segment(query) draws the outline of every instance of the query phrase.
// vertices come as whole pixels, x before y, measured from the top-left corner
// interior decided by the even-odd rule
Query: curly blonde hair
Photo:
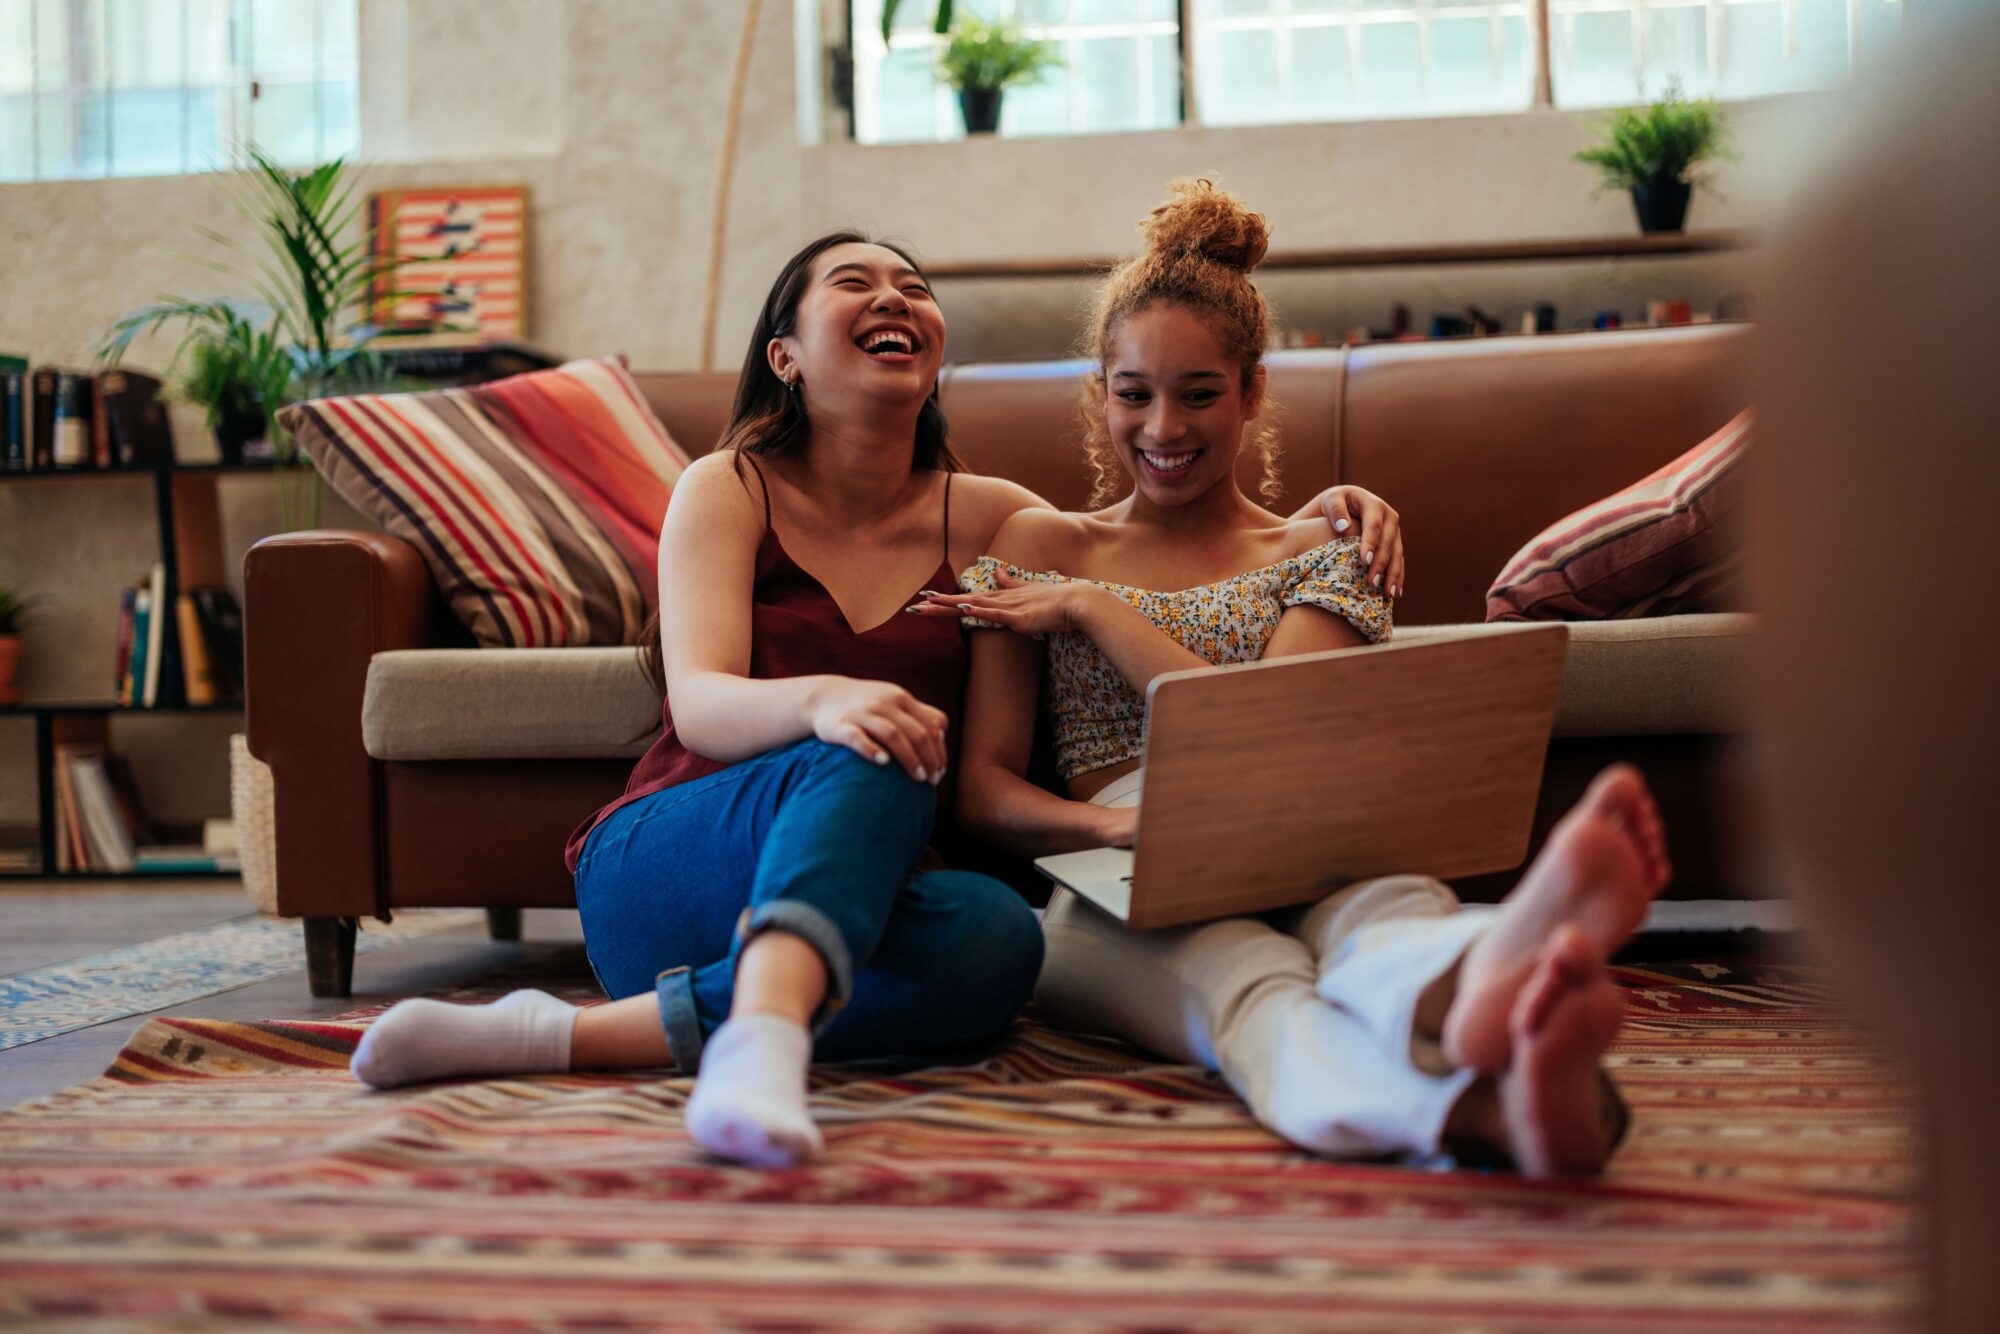
[[[1124,478],[1111,442],[1104,412],[1106,350],[1127,318],[1158,302],[1177,306],[1205,319],[1240,368],[1240,389],[1247,394],[1261,365],[1272,322],[1271,306],[1249,275],[1268,250],[1268,220],[1205,178],[1173,181],[1170,198],[1140,223],[1145,251],[1113,269],[1091,296],[1078,353],[1095,364],[1080,388],[1080,411],[1084,427],[1083,446],[1094,477],[1091,505],[1098,508],[1115,497]],[[1258,490],[1266,503],[1275,501],[1280,493],[1278,432],[1268,402],[1259,424],[1245,442],[1262,457],[1263,477]]]

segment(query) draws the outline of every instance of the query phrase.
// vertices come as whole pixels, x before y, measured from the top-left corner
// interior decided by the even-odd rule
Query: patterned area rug
[[[1911,1119],[1894,1069],[1843,1025],[1799,969],[1708,964],[1623,971],[1634,1015],[1612,1061],[1636,1113],[1632,1137],[1603,1180],[1535,1185],[1504,1175],[1316,1162],[1273,1140],[1208,1076],[1022,1021],[1004,1045],[951,1067],[818,1071],[813,1098],[828,1150],[811,1168],[767,1173],[718,1165],[692,1146],[681,1125],[688,1083],[632,1075],[465,1081],[381,1095],[362,1091],[343,1070],[362,1022],[240,1024],[173,1019],[147,1023],[104,1078],[0,1115],[0,1323],[301,1327],[906,1329],[1489,1330],[1879,1330],[1915,1327]]]
[[[251,913],[218,924],[52,966],[0,978],[0,1051],[125,1017],[163,1009],[303,969],[306,960],[299,921]],[[357,935],[357,952],[367,952],[484,918],[477,909],[399,910],[392,924],[366,920]]]

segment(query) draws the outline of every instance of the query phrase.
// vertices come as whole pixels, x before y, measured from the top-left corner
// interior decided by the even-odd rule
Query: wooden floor
[[[238,881],[202,879],[133,886],[130,881],[40,883],[0,886],[0,975],[10,975],[217,923],[254,911]],[[504,966],[574,947],[582,938],[574,911],[530,910],[523,913],[523,942],[497,943],[487,938],[483,921],[356,956],[352,998],[318,999],[309,995],[301,940],[298,971],[154,1012],[158,1015],[188,1014],[220,1019],[310,1018],[334,1015],[381,1000],[394,999],[467,981]],[[0,1107],[52,1092],[100,1075],[129,1037],[150,1015],[138,1015],[0,1052]]]

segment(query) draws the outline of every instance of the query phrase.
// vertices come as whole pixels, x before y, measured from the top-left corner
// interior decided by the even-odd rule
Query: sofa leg
[[[489,907],[486,911],[489,923],[490,938],[495,941],[514,942],[521,940],[522,923],[520,907]]]
[[[307,918],[303,921],[310,993],[316,998],[347,997],[352,993],[352,974],[357,926],[355,918]]]

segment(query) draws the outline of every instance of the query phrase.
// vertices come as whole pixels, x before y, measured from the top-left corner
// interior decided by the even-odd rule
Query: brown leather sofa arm
[[[383,887],[379,765],[365,753],[360,727],[368,663],[375,652],[452,643],[452,621],[416,548],[402,539],[379,533],[317,529],[267,538],[253,546],[244,558],[247,738],[251,753],[271,766],[274,779],[279,912],[305,918],[314,994],[347,994],[355,919],[372,914],[387,919]]]

